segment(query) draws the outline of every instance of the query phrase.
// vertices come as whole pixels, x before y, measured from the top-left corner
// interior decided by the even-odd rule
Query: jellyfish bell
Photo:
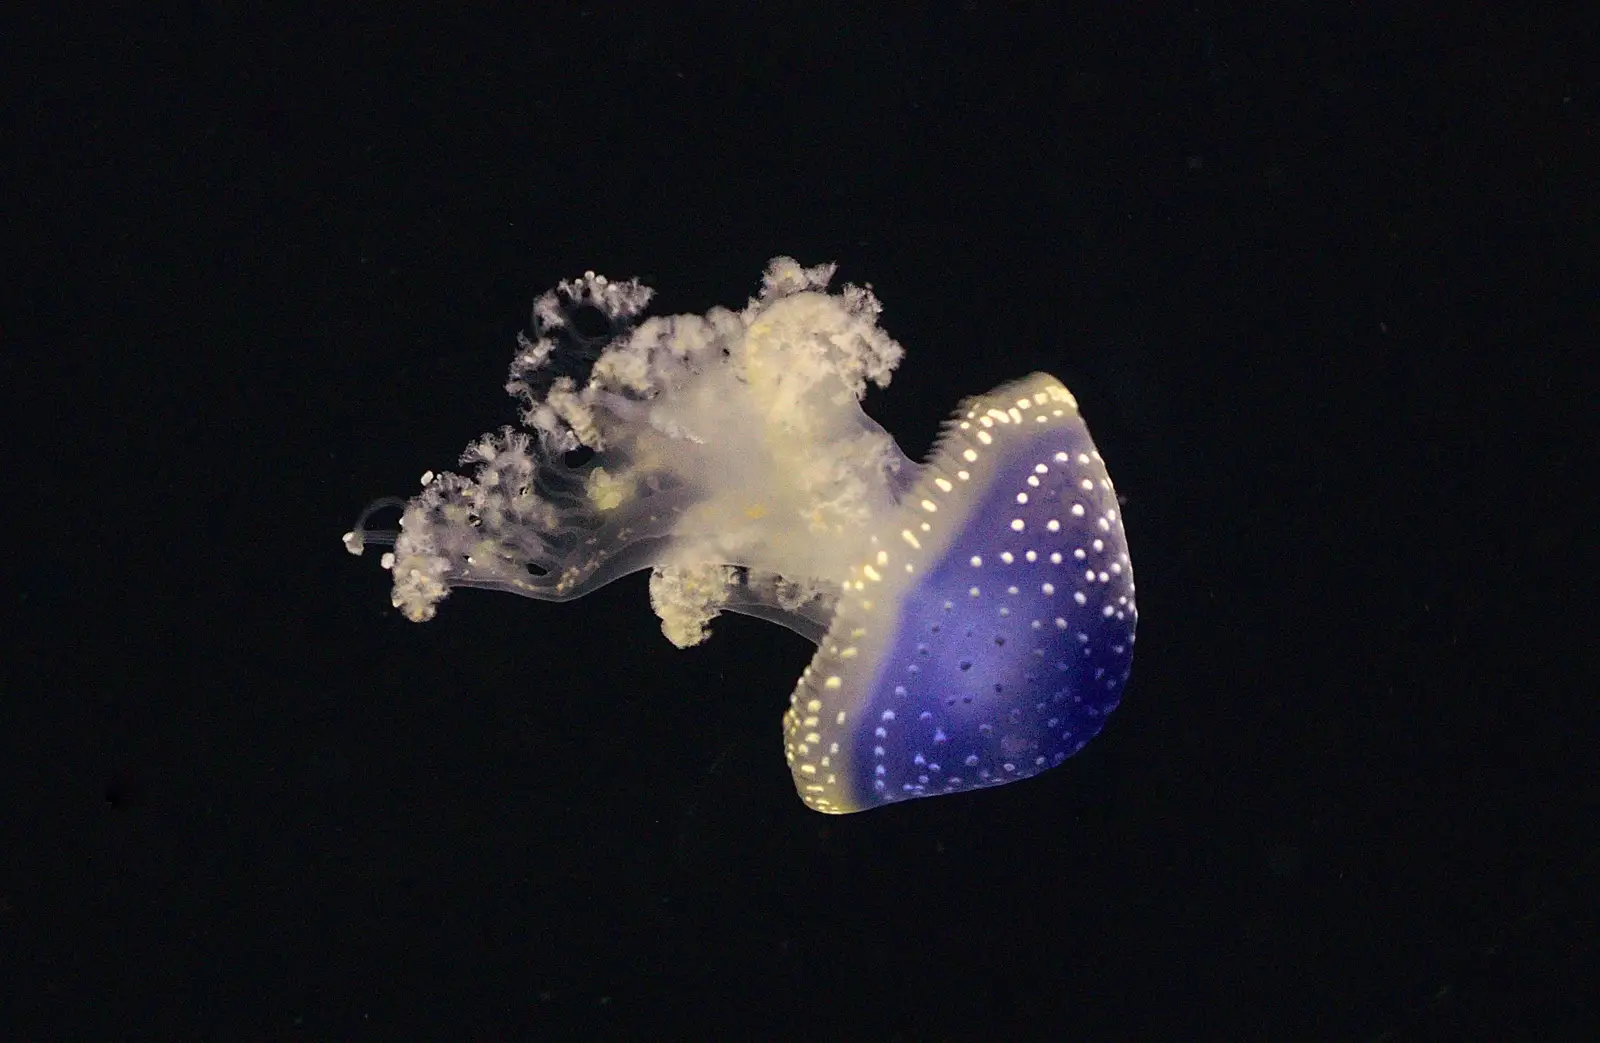
[[[507,389],[521,401],[521,425],[479,438],[461,457],[473,476],[428,473],[392,533],[366,529],[368,514],[394,502],[377,501],[344,538],[352,554],[383,543],[396,607],[415,622],[430,619],[453,587],[482,587],[557,602],[579,597],[629,573],[650,568],[650,599],[668,639],[683,648],[703,641],[715,616],[731,610],[785,625],[819,646],[793,692],[784,720],[785,752],[801,799],[816,811],[839,813],[1014,781],[1059,764],[1097,734],[1128,680],[1137,617],[1131,563],[1113,486],[1070,392],[1048,374],[1034,374],[963,403],[919,466],[860,407],[868,385],[885,386],[904,352],[876,323],[881,307],[869,288],[848,285],[827,293],[834,269],[777,258],[743,311],[644,318],[649,289],[589,273],[542,296],[534,307],[534,337],[521,337]],[[600,344],[575,321],[582,310],[598,312],[610,337]]]

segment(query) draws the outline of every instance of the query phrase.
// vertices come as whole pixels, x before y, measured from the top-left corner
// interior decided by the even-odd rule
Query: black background
[[[531,5],[514,19],[227,3],[126,14],[37,14],[8,24],[3,198],[7,268],[0,328],[8,524],[0,729],[0,1038],[1563,1039],[1595,1015],[1594,507],[1587,467],[1596,326],[1597,94],[1583,21],[1493,3],[1379,16],[1350,5],[1121,4],[1114,13],[970,3],[926,7]],[[569,606],[463,591],[422,627],[389,610],[384,572],[344,554],[338,538],[369,498],[401,492],[514,413],[499,384],[533,295],[586,269],[651,281],[660,314],[742,304],[780,252],[873,285],[908,359],[867,408],[919,456],[956,399],[1041,368],[1078,395],[1125,502],[1143,617],[1133,680],[1106,732],[1066,766],[1027,784],[834,820],[802,809],[783,763],[777,722],[809,647],[789,632],[733,616],[687,653],[661,639],[637,575]]]

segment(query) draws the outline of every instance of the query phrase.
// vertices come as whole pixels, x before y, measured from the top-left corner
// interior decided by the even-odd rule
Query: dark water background
[[[1347,1040],[1577,1038],[1594,1013],[1595,769],[1592,437],[1598,223],[1596,81],[1578,20],[1490,5],[1382,16],[1324,5],[1133,4],[1110,16],[944,4],[936,9],[541,5],[512,19],[229,4],[127,14],[12,14],[0,201],[8,255],[0,338],[9,519],[0,712],[0,1038],[678,1038]],[[468,439],[513,417],[499,384],[533,295],[584,269],[649,279],[664,313],[743,305],[768,258],[781,252],[873,285],[908,359],[868,410],[918,455],[959,397],[1042,368],[1076,392],[1122,495],[1141,596],[1140,648],[1123,707],[1084,753],[1032,783],[836,820],[804,811],[782,764],[778,719],[809,648],[788,631],[733,617],[688,653],[661,640],[639,576],[567,606],[465,591],[420,628],[389,611],[383,573],[338,545],[359,507],[451,462]]]

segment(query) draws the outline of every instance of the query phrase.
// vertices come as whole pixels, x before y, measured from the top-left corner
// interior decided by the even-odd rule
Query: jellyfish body
[[[428,474],[393,534],[367,531],[365,513],[344,541],[353,554],[369,543],[392,543],[393,603],[412,620],[425,621],[454,586],[485,587],[555,602],[578,597],[630,572],[651,568],[650,595],[667,637],[681,647],[703,641],[716,614],[732,610],[786,625],[820,646],[792,694],[784,724],[785,750],[799,796],[814,810],[838,813],[1013,781],[1059,764],[1097,734],[1128,679],[1137,617],[1131,563],[1114,489],[1072,397],[1054,377],[1038,373],[962,403],[924,465],[913,464],[859,406],[868,383],[885,385],[903,350],[876,325],[881,308],[869,289],[851,286],[825,294],[833,266],[806,268],[781,257],[768,266],[761,293],[742,310],[640,320],[651,293],[636,282],[614,283],[592,273],[541,297],[535,308],[535,339],[523,338],[507,388],[523,401],[522,427],[483,437],[462,455],[475,474]],[[611,332],[602,345],[577,335],[577,313],[595,308]]]
[[[829,631],[798,685],[785,718],[786,751],[800,796],[819,812],[849,812],[900,799],[944,794],[1024,778],[1065,761],[1099,731],[1128,678],[1136,621],[1131,566],[1114,490],[1071,395],[1052,376],[1037,374],[966,402],[940,440],[898,516],[846,582]]]

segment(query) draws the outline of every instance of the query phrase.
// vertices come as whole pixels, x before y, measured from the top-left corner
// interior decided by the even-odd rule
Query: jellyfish
[[[836,265],[805,266],[782,256],[768,264],[759,293],[741,310],[646,318],[651,289],[588,272],[537,298],[531,334],[520,334],[506,389],[520,402],[520,423],[480,437],[460,457],[466,474],[428,472],[415,497],[376,501],[343,538],[351,554],[383,544],[394,604],[411,621],[429,621],[453,588],[474,586],[557,603],[583,596],[625,575],[649,569],[649,597],[667,639],[681,648],[702,642],[720,612],[738,612],[786,626],[817,646],[783,713],[783,749],[800,799],[815,811],[839,815],[915,798],[961,793],[1028,778],[1062,763],[1102,730],[1130,675],[1137,617],[1131,561],[1115,489],[1071,393],[1050,375],[1037,372],[961,402],[919,465],[860,406],[869,385],[886,386],[904,351],[878,324],[882,306],[868,285],[828,290]],[[402,506],[398,530],[368,528],[373,511]]]

